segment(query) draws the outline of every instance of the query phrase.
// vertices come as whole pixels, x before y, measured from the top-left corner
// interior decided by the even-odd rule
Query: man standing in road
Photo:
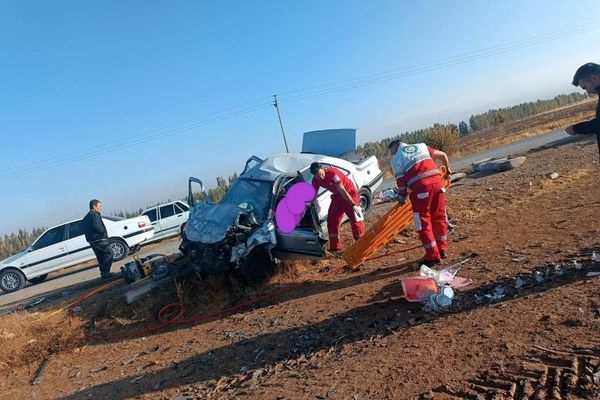
[[[357,240],[365,233],[365,227],[361,217],[362,211],[360,204],[360,199],[355,185],[343,172],[336,168],[332,167],[326,168],[317,162],[311,164],[310,171],[314,175],[312,184],[318,194],[318,189],[322,187],[332,192],[331,201],[328,212],[327,224],[329,237],[330,251],[336,252],[342,249],[341,242],[339,236],[339,225],[341,224],[344,213],[349,217],[354,239]]]
[[[448,156],[443,152],[432,148],[423,143],[413,144],[407,144],[395,139],[388,146],[392,155],[391,164],[398,187],[400,204],[404,204],[410,188],[410,198],[412,205],[415,226],[426,252],[425,256],[421,261],[424,265],[431,266],[441,263],[441,258],[447,258],[447,240],[448,228],[445,203],[445,188],[435,161],[440,161],[450,174]]]
[[[572,84],[583,89],[589,94],[600,94],[600,65],[595,63],[588,63],[581,66],[576,72],[573,79]],[[600,97],[596,109],[596,115],[595,119],[576,124],[567,128],[566,131],[569,135],[584,134],[596,134],[600,155]]]
[[[90,201],[89,205],[90,211],[83,219],[83,224],[86,241],[89,243],[95,254],[99,264],[100,273],[103,280],[109,280],[117,277],[117,275],[109,271],[112,265],[113,257],[108,238],[107,231],[100,214],[103,208],[102,203],[95,199]]]

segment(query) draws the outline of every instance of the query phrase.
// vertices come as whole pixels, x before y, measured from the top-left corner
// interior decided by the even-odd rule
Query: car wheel
[[[236,270],[236,277],[242,281],[248,283],[255,285],[261,284],[267,281],[268,279],[274,272],[276,264],[271,257],[268,249],[264,246],[256,246],[250,253],[241,265]]]
[[[46,280],[48,276],[48,274],[44,274],[33,278],[28,279],[29,282],[33,284],[38,284]]]
[[[26,279],[23,273],[17,269],[7,268],[0,272],[0,288],[5,292],[13,292],[19,290],[24,287]]]
[[[119,239],[110,239],[109,244],[111,250],[113,254],[113,261],[119,261],[125,258],[129,253],[129,248],[127,244],[123,240]]]
[[[181,237],[183,238],[185,234],[185,230],[186,226],[187,223],[183,223],[181,226],[180,231]]]
[[[371,210],[372,202],[372,195],[370,190],[366,188],[362,188],[359,192],[360,204],[362,209],[365,214],[369,212]]]

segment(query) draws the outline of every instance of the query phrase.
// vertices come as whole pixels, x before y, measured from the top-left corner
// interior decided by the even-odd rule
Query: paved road
[[[452,170],[457,171],[469,167],[472,163],[489,158],[499,158],[521,153],[545,145],[560,145],[578,140],[582,140],[584,136],[568,136],[563,129],[560,129],[544,134],[525,139],[505,145],[490,149],[464,157],[450,160]],[[383,181],[381,188],[383,189],[395,187],[395,180],[390,178]]]
[[[99,286],[103,283],[99,278],[99,271],[96,263],[84,268],[74,266],[50,275],[48,279],[42,283],[35,285],[28,284],[24,289],[11,293],[4,293],[0,291],[0,313],[43,297],[47,300],[72,296],[93,287]],[[176,237],[144,246],[136,255],[142,257],[157,253],[169,255],[177,253],[180,242],[180,237]],[[112,272],[119,272],[122,265],[132,260],[130,256],[123,260],[112,264]]]

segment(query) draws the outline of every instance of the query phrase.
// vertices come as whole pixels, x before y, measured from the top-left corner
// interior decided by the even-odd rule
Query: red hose
[[[160,309],[157,315],[159,323],[144,329],[135,331],[125,334],[117,335],[99,336],[90,334],[86,335],[87,339],[108,341],[115,340],[119,340],[143,336],[147,334],[172,325],[190,324],[211,318],[215,318],[236,311],[240,309],[281,295],[309,282],[311,280],[306,280],[301,282],[289,285],[266,294],[218,311],[198,315],[188,318],[183,318],[184,314],[184,306],[180,303],[171,303],[164,306]],[[377,259],[397,253],[402,253],[422,247],[417,246],[397,251],[389,252],[383,255],[367,259],[366,261]],[[321,273],[317,276],[327,276],[339,271],[346,266],[341,266]],[[172,309],[180,310],[172,317],[166,317],[165,313]]]

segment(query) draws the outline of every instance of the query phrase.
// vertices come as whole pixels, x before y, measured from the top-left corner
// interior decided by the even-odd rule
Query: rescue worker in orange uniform
[[[435,149],[423,143],[413,144],[407,144],[395,139],[388,146],[392,155],[391,164],[398,187],[400,203],[404,204],[406,198],[409,194],[413,210],[413,215],[415,226],[426,253],[421,263],[430,266],[441,263],[441,258],[447,258],[447,245],[448,225],[446,216],[445,193],[445,188],[435,161],[440,161],[450,174],[448,156],[443,152]]]
[[[364,234],[365,230],[364,221],[356,221],[356,214],[362,214],[358,192],[356,187],[352,181],[341,171],[334,167],[327,168],[317,162],[311,164],[310,171],[314,176],[312,182],[313,187],[317,190],[322,187],[332,192],[331,201],[328,212],[327,225],[329,237],[330,251],[335,252],[342,249],[341,242],[339,236],[339,226],[345,213],[349,218],[354,239],[357,240]]]

